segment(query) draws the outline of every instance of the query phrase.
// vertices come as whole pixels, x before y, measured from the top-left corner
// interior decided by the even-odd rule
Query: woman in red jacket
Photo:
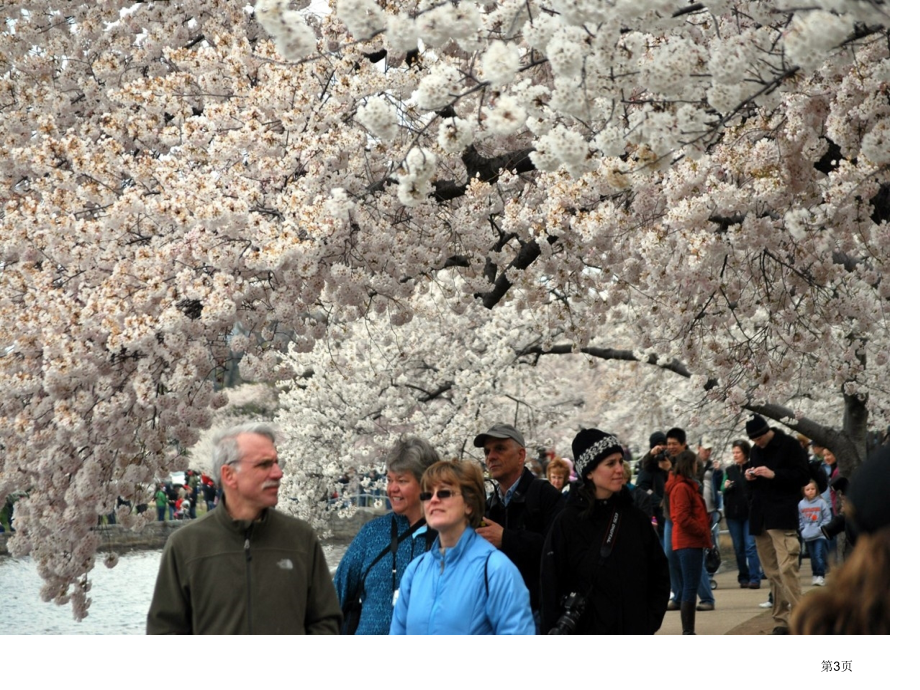
[[[683,634],[695,634],[696,595],[703,569],[704,550],[711,547],[710,518],[705,506],[700,484],[696,479],[697,458],[691,451],[683,451],[674,459],[671,475],[665,486],[665,494],[668,500],[670,517],[673,524],[672,535],[672,548],[681,582],[671,584],[675,588],[675,599],[679,601]]]

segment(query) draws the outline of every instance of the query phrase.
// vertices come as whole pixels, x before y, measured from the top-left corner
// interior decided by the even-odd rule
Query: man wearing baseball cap
[[[799,580],[799,552],[797,505],[809,476],[806,453],[797,440],[779,429],[770,427],[762,416],[755,414],[746,424],[746,431],[753,444],[750,456],[750,465],[744,475],[750,489],[750,531],[754,538],[763,570],[770,582],[773,602],[774,634],[788,634],[790,613],[801,597],[801,586]]]
[[[558,511],[562,506],[561,493],[547,481],[540,481],[525,467],[526,451],[524,438],[516,428],[507,424],[496,424],[474,438],[474,446],[483,449],[485,463],[491,477],[497,486],[488,503],[485,516],[477,533],[502,551],[518,568],[530,592],[532,610],[536,613],[540,611],[539,586],[541,555],[545,538]]]

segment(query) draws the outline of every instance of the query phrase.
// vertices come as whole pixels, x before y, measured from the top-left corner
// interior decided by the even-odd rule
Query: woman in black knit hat
[[[541,577],[542,610],[541,621],[544,632],[552,634],[653,634],[660,627],[666,611],[670,587],[667,561],[649,517],[634,506],[626,484],[622,448],[616,436],[596,429],[587,429],[578,433],[572,443],[575,469],[582,480],[571,489],[567,503],[554,523],[544,547]]]

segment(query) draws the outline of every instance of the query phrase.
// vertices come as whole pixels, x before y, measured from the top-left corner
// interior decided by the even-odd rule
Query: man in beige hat
[[[474,446],[483,449],[486,467],[497,488],[490,497],[482,526],[476,531],[504,553],[518,568],[530,592],[531,606],[536,616],[540,609],[539,586],[541,555],[546,536],[555,516],[562,506],[561,493],[548,482],[538,480],[525,466],[527,452],[523,436],[515,427],[505,424],[497,424],[474,438]]]

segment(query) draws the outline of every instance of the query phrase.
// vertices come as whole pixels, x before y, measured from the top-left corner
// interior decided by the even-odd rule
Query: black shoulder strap
[[[606,560],[611,554],[619,531],[620,523],[620,510],[619,506],[614,506],[613,512],[609,521],[600,546],[598,562],[588,590],[585,594],[586,599],[591,597],[597,580],[600,575],[600,570]]]
[[[397,537],[397,531],[396,518],[394,513],[391,523],[391,541],[373,560],[365,570],[360,579],[360,584],[363,589],[363,584],[369,572],[388,552],[393,554],[394,564],[394,573],[395,571],[395,555],[399,544],[412,534],[424,523],[424,519],[418,521]]]
[[[604,539],[600,548],[600,558],[601,564],[612,552],[613,548],[619,529],[619,522],[620,512],[619,507],[615,507],[608,524]]]
[[[396,533],[397,529],[395,515],[394,515],[391,521],[391,543],[382,549],[380,553],[372,560],[370,564],[365,570],[360,579],[362,585],[369,571],[393,548],[393,540],[396,539]]]
[[[399,543],[411,535],[423,525],[426,523],[423,517],[414,524],[410,525],[404,533],[396,539],[395,522],[395,517],[392,525],[394,525],[391,536],[391,545],[390,549],[392,556],[392,564],[391,573],[392,579],[391,588],[394,593],[398,586],[396,578],[397,568],[397,561],[396,556]]]

